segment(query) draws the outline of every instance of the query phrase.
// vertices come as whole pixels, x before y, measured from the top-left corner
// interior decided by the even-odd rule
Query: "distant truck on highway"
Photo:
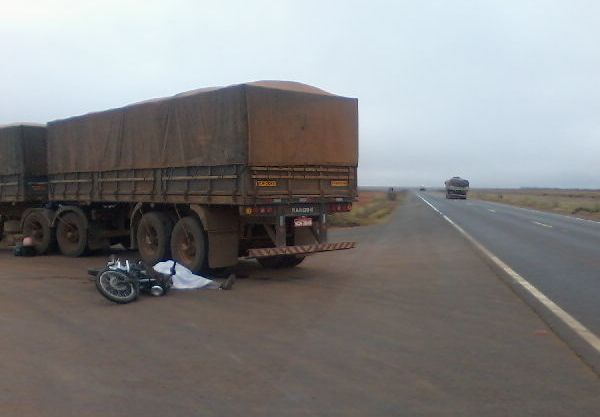
[[[66,256],[77,256],[118,243],[139,251],[141,258],[150,265],[165,259],[175,259],[195,272],[232,266],[242,257],[256,258],[265,267],[290,267],[299,264],[307,254],[353,248],[354,242],[328,242],[328,216],[333,213],[350,211],[357,196],[358,132],[358,100],[334,95],[314,87],[294,82],[270,81],[196,90],[168,98],[148,101],[124,107],[51,122],[46,126],[15,125],[0,128],[0,239],[14,241],[23,236],[32,237],[37,254],[49,253],[55,246]]]
[[[466,199],[469,188],[469,181],[465,179],[458,177],[453,177],[445,181],[446,197],[448,199]]]

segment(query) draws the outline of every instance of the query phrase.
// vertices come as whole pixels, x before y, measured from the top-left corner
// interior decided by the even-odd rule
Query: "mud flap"
[[[198,215],[207,234],[208,240],[208,264],[210,268],[217,268],[235,265],[238,261],[239,233],[239,212],[235,209],[219,207],[214,208],[205,206],[195,205],[189,207]]]

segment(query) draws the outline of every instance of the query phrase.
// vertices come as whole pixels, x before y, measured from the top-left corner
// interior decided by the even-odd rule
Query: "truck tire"
[[[274,269],[291,268],[296,266],[300,264],[305,258],[304,256],[290,255],[281,255],[277,256],[262,258],[257,258],[258,263],[265,268]]]
[[[25,237],[30,237],[33,241],[33,245],[35,250],[38,255],[46,254],[54,248],[56,242],[55,231],[52,227],[48,218],[41,213],[36,212],[32,212],[24,219],[22,232]]]
[[[170,238],[173,227],[172,222],[168,216],[164,213],[158,212],[150,212],[143,215],[138,225],[136,236],[138,248],[140,256],[145,263],[152,266],[161,261],[169,259],[170,253]]]
[[[171,250],[174,261],[175,260],[193,272],[198,273],[207,270],[208,262],[208,248],[206,235],[201,223],[197,218],[190,216],[181,218],[176,224],[171,235]]]
[[[86,219],[74,212],[68,212],[58,219],[56,231],[56,237],[60,251],[64,255],[72,257],[78,257],[83,255],[87,252],[88,240],[87,234]]]
[[[283,257],[282,264],[279,268],[291,268],[296,266],[303,262],[305,258],[305,256],[292,255],[287,255]]]
[[[264,268],[271,269],[278,269],[281,263],[281,256],[271,256],[273,257],[256,258],[257,262]]]

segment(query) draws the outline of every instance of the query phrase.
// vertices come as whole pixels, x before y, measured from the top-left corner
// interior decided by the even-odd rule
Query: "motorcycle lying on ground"
[[[113,302],[121,304],[129,303],[137,299],[140,293],[143,292],[156,296],[161,296],[166,294],[172,286],[172,276],[176,274],[175,269],[176,263],[174,262],[169,275],[159,273],[152,268],[139,261],[131,263],[127,260],[123,263],[118,259],[111,259],[103,269],[99,270],[89,270],[88,273],[95,277],[96,288],[104,297]]]

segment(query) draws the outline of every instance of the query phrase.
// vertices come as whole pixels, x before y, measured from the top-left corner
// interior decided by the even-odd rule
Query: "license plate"
[[[308,217],[298,217],[294,219],[294,226],[297,227],[308,227],[312,226],[312,218]]]
[[[292,206],[291,211],[292,214],[303,215],[305,215],[301,217],[306,217],[307,214],[313,214],[315,210],[315,208],[313,207],[293,207]]]

